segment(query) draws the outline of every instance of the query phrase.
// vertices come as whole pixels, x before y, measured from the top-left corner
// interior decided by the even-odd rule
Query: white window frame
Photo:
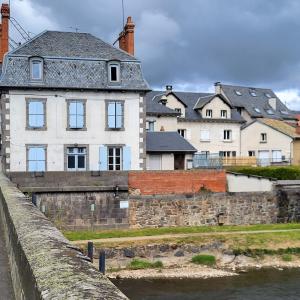
[[[188,137],[187,136],[187,130],[185,129],[178,129],[177,132],[184,138]]]
[[[253,150],[249,150],[248,153],[248,157],[255,157],[256,155],[255,151]]]
[[[231,142],[232,140],[232,130],[226,129],[223,131],[223,141],[227,142]]]
[[[154,132],[155,130],[155,121],[149,120],[147,121],[146,122],[146,131],[149,132]]]
[[[107,149],[107,170],[110,171],[122,171],[123,169],[123,147],[121,146],[108,146]],[[119,156],[120,160],[120,164],[115,163],[117,158],[116,151],[118,149],[120,150],[120,154]],[[111,150],[113,151],[113,155],[111,157],[110,153],[110,149]],[[113,160],[112,165],[110,162],[110,158],[114,159]],[[119,165],[120,168],[118,170],[117,166]]]
[[[260,143],[267,143],[267,133],[260,133]]]
[[[83,147],[79,146],[77,147],[73,146],[75,147],[67,147],[67,171],[86,171],[87,169],[87,147]],[[74,156],[75,160],[75,167],[73,168],[69,168],[68,162],[68,158],[71,156]],[[79,168],[78,165],[78,156],[84,156],[84,168]],[[70,152],[70,149],[74,149],[75,150],[74,152]],[[80,152],[79,149],[83,149],[83,152]]]
[[[227,119],[228,117],[228,115],[227,110],[221,110],[220,115],[221,118]]]
[[[31,58],[30,61],[30,79],[33,81],[43,81],[43,71],[44,67],[43,60],[42,58]],[[39,77],[34,77],[33,68],[34,68],[33,65],[35,64],[38,63],[39,67],[39,71],[40,75]]]
[[[212,109],[206,109],[206,118],[212,118],[213,114],[213,113]]]

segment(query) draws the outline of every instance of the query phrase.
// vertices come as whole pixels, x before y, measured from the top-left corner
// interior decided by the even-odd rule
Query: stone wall
[[[11,274],[16,299],[32,300],[43,299],[110,299],[112,300],[127,299],[107,278],[99,273],[85,258],[79,251],[75,249],[53,225],[29,201],[1,172],[0,175],[0,226],[3,226],[5,238],[6,247],[8,251]]]
[[[277,221],[278,210],[276,194],[272,193],[238,193],[234,194],[218,193],[201,193],[194,197],[190,196],[185,197],[181,196],[138,196],[132,197],[130,201],[129,222],[131,228],[173,226],[188,226],[211,225],[216,225],[220,224],[229,225],[276,223]]]
[[[204,189],[214,192],[226,192],[226,174],[224,170],[190,170],[188,171],[133,171],[129,172],[128,182],[129,187],[132,193],[136,194],[145,195],[177,194],[188,194],[190,193],[195,194]]]
[[[119,192],[115,197],[115,193],[103,192],[69,192],[67,193],[38,193],[34,195],[36,204],[40,210],[44,212],[47,217],[54,222],[57,227],[63,229],[88,229],[124,228],[128,228],[128,210],[126,207],[128,204],[128,193]]]
[[[279,223],[283,223],[300,222],[300,186],[296,188],[292,188],[282,186],[277,190],[279,211],[278,216],[278,221]]]

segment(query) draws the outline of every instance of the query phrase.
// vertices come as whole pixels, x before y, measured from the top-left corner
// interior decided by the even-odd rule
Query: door
[[[149,156],[149,170],[161,170],[161,155],[151,154]]]
[[[268,166],[270,163],[269,151],[259,151],[258,154],[259,165],[262,166]]]
[[[174,169],[177,170],[184,170],[185,168],[185,154],[174,154]]]
[[[273,150],[272,153],[272,162],[274,163],[278,163],[282,162],[282,155],[281,150]]]

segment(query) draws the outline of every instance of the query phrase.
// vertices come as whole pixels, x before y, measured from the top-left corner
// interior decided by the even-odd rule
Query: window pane
[[[122,126],[122,116],[117,116],[116,119],[116,126],[115,127],[117,128],[121,128]]]
[[[35,118],[35,122],[34,120],[33,125],[29,125],[31,126],[38,127],[43,127],[44,125],[44,116],[42,115],[36,115]]]
[[[68,156],[68,168],[70,169],[74,169],[75,167],[75,156]]]
[[[83,116],[77,116],[77,119],[76,128],[83,128],[84,126],[84,120]]]
[[[77,111],[77,115],[84,115],[84,107],[83,102],[76,102]]]
[[[36,152],[35,150],[36,160],[45,160],[45,149],[43,148],[35,148]]]
[[[35,79],[41,79],[42,75],[41,77],[41,69],[42,63],[39,61],[33,61],[32,64],[32,78]]]
[[[117,81],[117,66],[112,66],[110,67],[111,81]]]
[[[118,115],[122,115],[122,104],[120,103],[116,103],[116,114]]]
[[[120,148],[115,148],[116,156],[120,156]]]
[[[115,102],[112,102],[108,104],[108,115],[115,115]]]
[[[77,120],[76,115],[70,115],[69,118],[69,127],[72,128],[77,128]]]
[[[109,156],[113,156],[114,150],[114,148],[109,148]]]
[[[114,170],[113,165],[109,165],[109,168],[108,169],[112,171]]]
[[[32,172],[36,171],[36,162],[34,161],[29,161],[28,164],[28,171],[31,172]]]
[[[41,171],[39,172],[45,171],[45,161],[37,161],[36,164],[36,171]]]
[[[116,121],[115,118],[116,120],[115,116],[108,116],[108,127],[111,128],[116,128],[115,121]]]
[[[73,115],[76,115],[77,107],[76,102],[70,102],[69,105],[69,113]]]
[[[116,165],[115,171],[116,170],[120,170],[120,165]]]
[[[109,164],[112,165],[113,163],[113,157],[109,157]]]
[[[43,104],[42,102],[36,101],[33,101],[29,102],[29,114],[42,114],[44,113]]]
[[[83,155],[79,155],[78,158],[78,168],[80,169],[84,169],[85,167],[85,156]]]
[[[116,157],[116,164],[120,165],[120,157]]]
[[[70,148],[69,147],[67,151],[69,152],[67,153],[74,153],[74,149],[76,148],[71,147]]]

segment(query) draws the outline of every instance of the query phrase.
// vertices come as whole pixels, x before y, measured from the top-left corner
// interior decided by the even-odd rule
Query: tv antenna
[[[124,0],[122,0],[122,15],[123,27],[124,29],[125,23],[125,13],[124,4]]]
[[[73,27],[71,26],[68,28],[73,29],[77,34],[79,32],[79,28],[77,27]]]

